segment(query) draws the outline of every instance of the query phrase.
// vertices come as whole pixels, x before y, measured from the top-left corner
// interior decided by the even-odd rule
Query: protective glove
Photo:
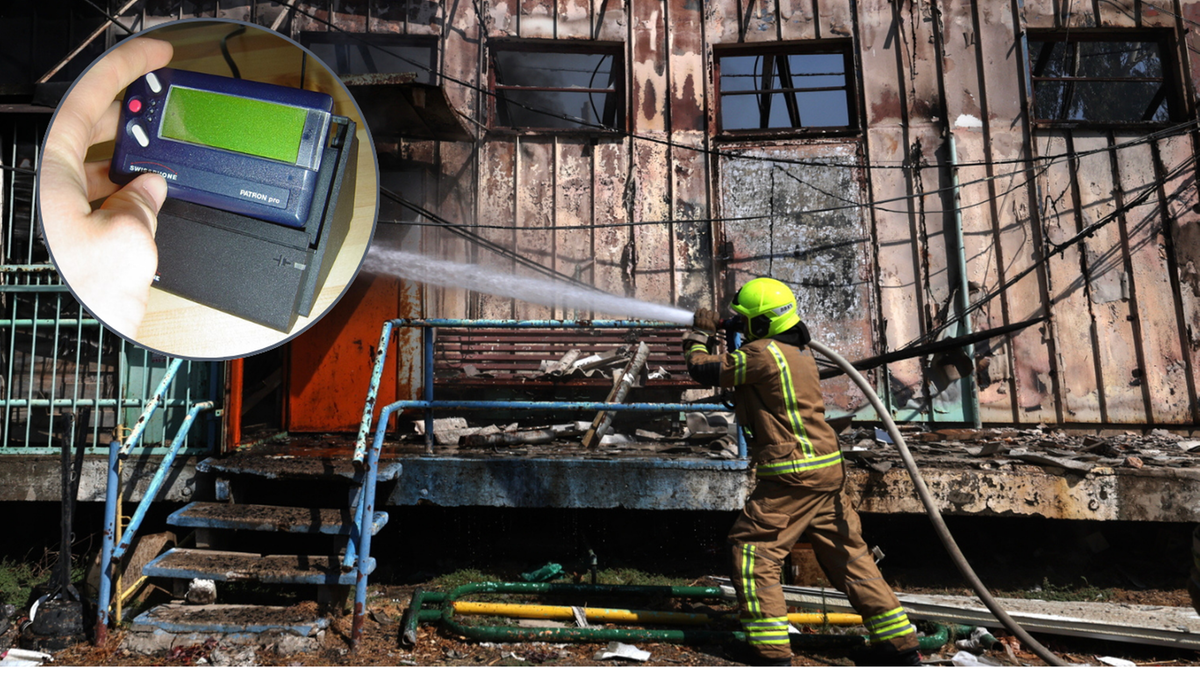
[[[710,335],[715,333],[718,329],[720,321],[720,316],[716,311],[709,309],[700,309],[695,312],[693,320],[693,327],[698,331],[706,333]]]

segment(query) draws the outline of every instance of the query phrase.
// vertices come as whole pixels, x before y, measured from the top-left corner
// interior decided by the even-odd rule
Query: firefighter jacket
[[[748,342],[735,352],[717,355],[713,351],[714,338],[700,331],[684,334],[683,346],[690,376],[703,385],[732,388],[737,419],[747,437],[751,459],[759,479],[774,480],[819,491],[833,491],[842,487],[844,475],[837,435],[825,420],[817,366],[813,358],[796,345],[799,339],[790,333]]]

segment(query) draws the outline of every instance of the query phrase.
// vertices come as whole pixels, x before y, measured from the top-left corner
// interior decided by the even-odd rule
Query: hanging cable
[[[474,233],[465,227],[451,224],[436,214],[408,200],[386,188],[380,187],[381,194],[399,204],[414,211],[419,215],[438,222],[438,226],[492,252],[507,258],[527,268],[555,279],[578,287],[594,290],[592,286],[528,258]],[[427,225],[430,223],[399,221],[378,221],[382,224],[404,224]]]
[[[243,34],[246,30],[246,26],[241,26],[236,29],[223,36],[220,41],[220,50],[224,59],[231,71],[233,79],[241,79],[241,74],[236,64],[229,51],[227,43],[228,39]]]
[[[14,173],[18,173],[30,175],[36,175],[36,170],[22,167],[16,167],[0,164],[0,171],[9,171]]]
[[[557,113],[509,100],[506,104],[517,106],[537,114],[552,117],[597,130],[624,134],[629,138],[694,152],[702,155],[734,159],[744,159],[823,168],[851,168],[881,170],[912,170],[912,166],[906,161],[894,165],[884,164],[836,163],[790,158],[768,158],[737,152],[692,146],[661,138],[640,135],[600,124],[591,123],[574,116]],[[496,92],[441,72],[431,67],[403,56],[386,48],[369,42],[356,33],[345,30],[330,21],[297,6],[294,10],[334,31],[345,35],[414,67],[448,81],[493,98],[497,97]],[[991,160],[957,164],[958,168],[981,166],[1026,165],[1032,160],[1022,158],[1007,160]],[[1170,129],[1195,126],[1198,121],[1190,120]],[[935,163],[923,168],[948,168],[949,164]],[[1158,132],[1146,135],[1146,139],[1155,136]]]
[[[1160,188],[1190,168],[1196,161],[1196,155],[1190,155],[1164,176],[1139,193],[1132,199],[1106,216],[1086,227],[1070,238],[1053,246],[1023,270],[1010,278],[996,288],[968,306],[965,313],[969,313],[982,307],[1010,287],[1032,272],[1040,268],[1050,259],[1083,239],[1091,236],[1102,227],[1114,221],[1146,200]],[[937,326],[929,329],[922,335],[908,342],[901,350],[906,349],[930,339],[948,326],[960,320],[961,313],[949,316]]]

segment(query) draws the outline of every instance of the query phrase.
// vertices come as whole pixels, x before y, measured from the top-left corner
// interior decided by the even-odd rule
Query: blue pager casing
[[[318,92],[163,67],[136,80],[126,88],[109,176],[117,184],[126,184],[142,172],[155,172],[166,178],[170,197],[295,228],[303,228],[308,217],[330,125],[333,103],[331,96]],[[178,90],[216,94],[288,107],[289,116],[299,120],[290,133],[298,136],[296,161],[266,157],[163,136],[164,120],[172,94]],[[238,118],[217,121],[237,126]],[[172,128],[187,124],[176,119]]]

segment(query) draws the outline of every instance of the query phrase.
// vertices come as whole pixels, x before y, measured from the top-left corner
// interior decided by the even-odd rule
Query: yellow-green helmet
[[[746,326],[746,335],[752,339],[757,339],[775,336],[788,330],[801,321],[796,311],[796,300],[792,291],[782,282],[769,278],[756,278],[743,285],[730,305],[732,310],[744,317]]]

